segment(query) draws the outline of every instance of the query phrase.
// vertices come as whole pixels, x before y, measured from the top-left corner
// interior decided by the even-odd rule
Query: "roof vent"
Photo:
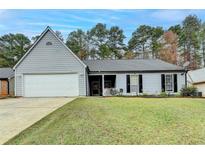
[[[48,46],[52,45],[52,42],[46,42],[47,47]]]

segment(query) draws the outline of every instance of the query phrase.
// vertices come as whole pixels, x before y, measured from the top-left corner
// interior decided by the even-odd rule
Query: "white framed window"
[[[132,92],[136,92],[134,93],[138,92],[139,87],[138,89],[139,77],[139,75],[133,74],[131,75],[130,76],[130,91]]]
[[[174,83],[173,78],[173,74],[165,74],[165,91],[173,91],[173,85]]]

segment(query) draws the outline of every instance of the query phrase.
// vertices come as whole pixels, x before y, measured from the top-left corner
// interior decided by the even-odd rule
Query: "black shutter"
[[[162,92],[165,92],[165,74],[161,74],[161,88]]]
[[[126,76],[127,82],[126,86],[127,84],[127,93],[130,93],[130,75],[128,75]]]
[[[174,74],[174,92],[178,92],[178,88],[177,79],[177,74]]]
[[[142,75],[139,75],[139,93],[143,93],[143,82]]]

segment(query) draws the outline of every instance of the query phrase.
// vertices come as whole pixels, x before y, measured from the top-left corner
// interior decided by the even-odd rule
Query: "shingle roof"
[[[9,78],[14,76],[14,72],[13,69],[9,68],[0,68],[0,79],[5,78]]]
[[[196,83],[205,82],[205,68],[201,68],[203,69],[199,69],[191,71],[188,72],[188,81],[190,81],[192,83]]]
[[[135,59],[131,60],[87,60],[83,61],[88,67],[91,72],[100,72],[98,71],[107,72],[118,72],[135,71],[143,72],[156,71],[177,71],[184,70],[182,67],[165,62],[161,60],[155,59]]]

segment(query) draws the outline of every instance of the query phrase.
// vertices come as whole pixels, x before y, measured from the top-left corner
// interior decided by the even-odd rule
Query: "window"
[[[138,84],[139,82],[138,75],[130,75],[130,91],[133,92],[138,92],[138,87],[139,89]]]
[[[134,75],[136,74],[132,75],[127,75],[127,85],[126,83],[127,87],[127,93],[131,93],[135,92],[135,93],[139,92],[139,75]]]
[[[114,85],[113,85],[111,80],[106,80],[104,84],[104,88],[114,88]]]
[[[116,75],[105,75],[104,78],[104,88],[115,88],[115,85]]]
[[[173,91],[173,75],[171,74],[166,74],[165,77],[165,90],[168,91]]]

